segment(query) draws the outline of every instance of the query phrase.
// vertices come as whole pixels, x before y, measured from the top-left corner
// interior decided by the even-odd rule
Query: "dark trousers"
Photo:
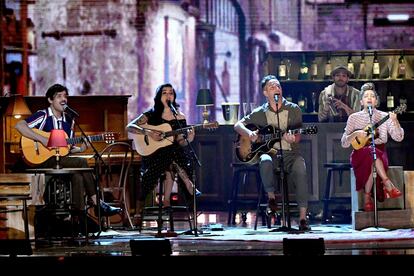
[[[84,195],[90,197],[96,194],[96,190],[94,178],[92,172],[87,172],[83,173],[77,173],[73,174],[71,181],[72,181],[72,197],[74,208],[80,210],[84,210],[85,204]],[[89,166],[86,159],[78,157],[70,157],[66,156],[60,158],[60,165],[64,168],[89,168]],[[53,157],[42,163],[40,167],[45,168],[52,168],[56,165],[56,161],[55,157]]]

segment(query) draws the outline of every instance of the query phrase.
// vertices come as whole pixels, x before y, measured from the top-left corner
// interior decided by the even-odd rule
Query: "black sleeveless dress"
[[[190,179],[192,179],[193,172],[191,159],[185,147],[180,146],[178,143],[174,142],[172,145],[165,147],[159,149],[149,156],[142,156],[141,177],[141,181],[142,185],[141,189],[140,200],[145,200],[148,194],[152,192],[156,186],[162,174],[169,169],[174,160],[179,166],[185,170]],[[145,113],[148,119],[148,124],[153,125],[159,125],[165,123],[169,123],[173,130],[179,129],[179,125],[176,120],[169,121],[162,119],[154,118],[153,113],[150,111]],[[185,119],[178,120],[183,128],[187,126]],[[178,178],[178,184],[186,190],[180,178]]]

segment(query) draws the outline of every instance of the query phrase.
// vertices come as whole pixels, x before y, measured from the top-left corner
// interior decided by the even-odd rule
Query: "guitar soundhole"
[[[145,135],[144,140],[146,145],[148,146],[149,144],[149,140],[147,135]]]

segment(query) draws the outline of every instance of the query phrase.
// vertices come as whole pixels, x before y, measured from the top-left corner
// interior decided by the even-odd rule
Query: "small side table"
[[[28,169],[27,171],[35,174],[39,173],[43,173],[46,177],[50,177],[46,184],[47,201],[46,205],[46,209],[49,214],[58,215],[70,215],[73,209],[72,202],[72,183],[71,178],[75,173],[93,172],[93,168],[63,168],[59,169],[49,168],[36,168],[34,169]],[[74,226],[73,216],[71,220],[72,227]],[[74,233],[72,228],[72,238]],[[50,240],[50,234],[49,237]]]

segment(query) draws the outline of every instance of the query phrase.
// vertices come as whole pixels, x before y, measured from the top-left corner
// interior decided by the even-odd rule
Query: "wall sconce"
[[[32,114],[25,101],[21,94],[12,94],[8,93],[4,96],[6,96],[8,100],[7,107],[5,113],[4,138],[9,148],[8,151],[11,153],[19,153],[19,143],[21,135],[14,127],[17,122],[22,119],[22,116],[28,116]]]
[[[30,115],[32,114],[25,101],[22,95],[20,94],[10,94],[10,100],[6,110],[6,115],[8,116],[12,116],[16,119],[20,119],[22,116],[26,115]]]
[[[206,124],[210,121],[208,120],[209,114],[207,108],[207,106],[213,106],[214,104],[211,94],[209,89],[200,89],[198,92],[196,103],[197,106],[203,106],[203,114],[202,112],[203,120],[203,124]]]
[[[47,147],[55,150],[56,164],[54,168],[56,169],[60,169],[62,168],[60,164],[60,148],[63,147],[67,147],[66,132],[62,129],[53,129],[50,134],[48,142]]]

